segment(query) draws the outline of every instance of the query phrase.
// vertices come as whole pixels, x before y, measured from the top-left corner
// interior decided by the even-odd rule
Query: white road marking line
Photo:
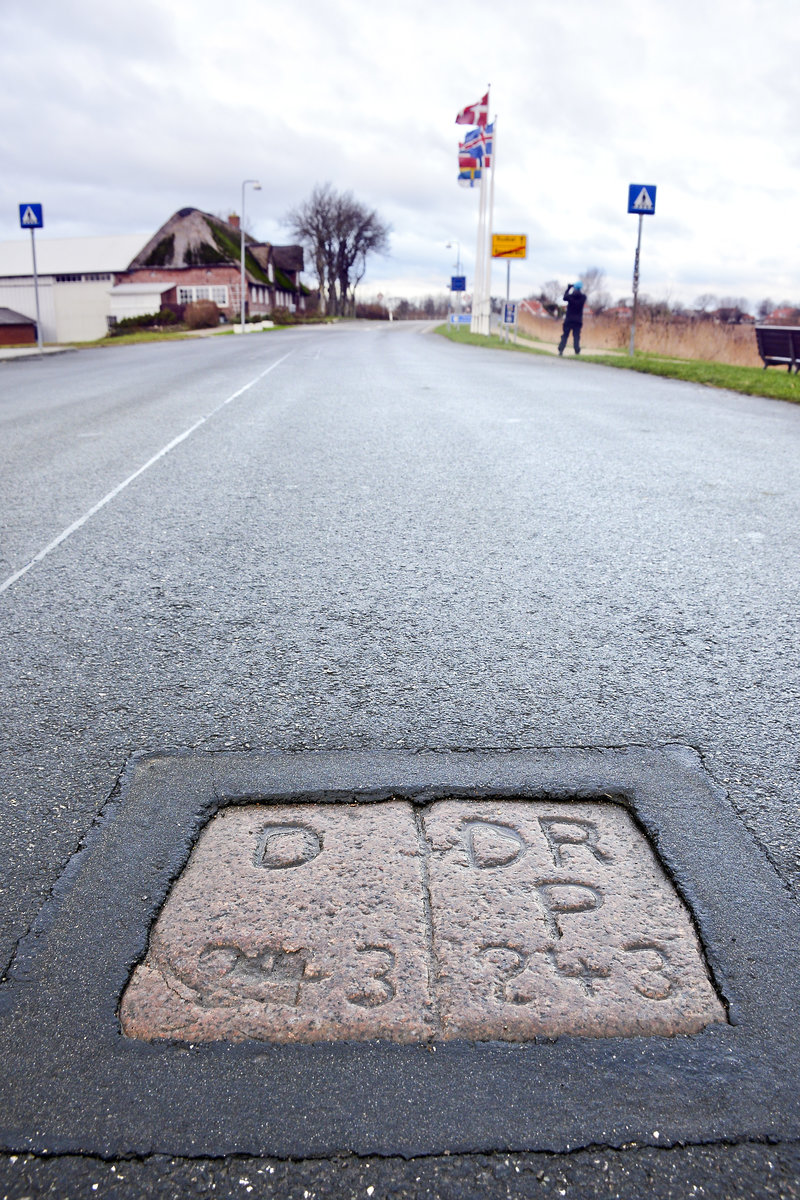
[[[197,429],[222,409],[247,391],[289,357],[293,350],[279,359],[172,440],[127,478],[108,493],[41,550],[25,565],[5,580],[0,586],[0,595],[27,573],[36,564],[45,558],[141,475],[185,440]]]

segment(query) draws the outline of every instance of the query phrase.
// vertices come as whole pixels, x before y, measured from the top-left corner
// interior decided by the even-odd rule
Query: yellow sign
[[[492,238],[492,258],[527,258],[527,235],[495,234]]]

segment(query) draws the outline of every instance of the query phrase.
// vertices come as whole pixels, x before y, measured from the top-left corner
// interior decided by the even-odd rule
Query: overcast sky
[[[512,295],[528,295],[549,279],[574,280],[590,265],[604,269],[613,299],[630,294],[637,218],[626,213],[629,182],[657,184],[657,213],[644,221],[641,289],[650,296],[692,302],[702,293],[800,302],[800,73],[797,68],[800,0],[407,0],[390,4],[367,0],[127,0],[117,4],[88,0],[0,0],[0,241],[29,236],[19,229],[18,203],[42,202],[46,223],[38,238],[141,232],[145,241],[176,210],[187,205],[222,214],[239,210],[242,179],[259,178],[264,190],[247,193],[248,224],[262,241],[291,241],[282,218],[320,182],[351,190],[392,226],[391,255],[371,262],[361,293],[416,296],[443,290],[455,263],[455,241],[471,283],[477,223],[477,194],[457,186],[457,112],[491,87],[491,112],[498,117],[494,230],[529,235],[528,260],[512,264]],[[493,291],[505,293],[505,265],[495,264]]]

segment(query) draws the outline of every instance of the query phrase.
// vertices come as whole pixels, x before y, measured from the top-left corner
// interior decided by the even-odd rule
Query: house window
[[[100,282],[109,281],[111,278],[110,274],[92,273],[83,275],[83,282]]]
[[[55,281],[60,283],[71,282],[80,282],[83,277],[79,274],[63,274],[55,276]]]
[[[198,300],[211,300],[221,307],[228,307],[228,288],[224,286],[178,286],[177,291],[178,304],[186,304]]]

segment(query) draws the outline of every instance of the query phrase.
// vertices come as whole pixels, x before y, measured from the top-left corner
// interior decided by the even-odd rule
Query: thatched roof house
[[[228,319],[239,315],[241,304],[241,233],[238,216],[233,215],[227,220],[194,208],[184,208],[175,213],[153,236],[132,260],[125,272],[116,275],[111,307],[117,295],[121,313],[124,301],[125,315],[131,315],[132,285],[137,285],[141,301],[142,311],[152,311],[152,303],[169,308],[181,313],[187,302],[203,299],[213,300]],[[300,282],[299,275],[303,268],[303,252],[300,246],[273,246],[268,243],[258,243],[250,234],[244,233],[247,315],[268,315],[274,307],[302,308],[308,291]],[[145,298],[144,284],[150,284],[153,297]]]

